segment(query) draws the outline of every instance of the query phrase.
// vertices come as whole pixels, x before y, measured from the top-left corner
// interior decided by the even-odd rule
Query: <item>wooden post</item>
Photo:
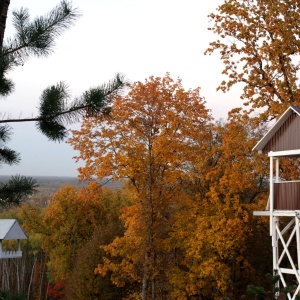
[[[279,181],[279,158],[275,158],[276,166],[276,172],[275,170],[276,174],[275,172],[276,176],[275,174],[276,178],[275,176],[275,182],[278,183]]]
[[[297,251],[297,263],[298,261],[297,269],[298,273],[300,270],[300,237],[299,226],[300,226],[299,222],[299,218],[297,217],[295,217],[296,234]],[[300,284],[299,281],[298,284]]]
[[[273,233],[273,219],[274,201],[274,185],[273,178],[274,174],[273,167],[273,156],[270,156],[270,184],[269,182],[270,186],[270,234],[272,237]]]

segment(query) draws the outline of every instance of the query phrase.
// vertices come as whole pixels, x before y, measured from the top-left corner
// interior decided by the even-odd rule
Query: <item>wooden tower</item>
[[[300,181],[284,181],[279,177],[280,160],[284,157],[295,159],[300,157],[300,107],[289,107],[262,139],[256,145],[253,149],[269,156],[270,160],[270,191],[268,204],[265,211],[254,212],[254,215],[261,216],[270,216],[270,234],[272,238],[273,260],[273,269],[280,277],[280,281],[283,287],[287,287],[287,282],[295,285],[295,290],[287,295],[290,300],[296,299],[296,295],[300,294],[300,192]]]

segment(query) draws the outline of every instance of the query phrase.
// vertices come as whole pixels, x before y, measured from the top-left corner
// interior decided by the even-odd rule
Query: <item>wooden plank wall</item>
[[[273,151],[280,151],[300,149],[300,117],[295,113],[293,113],[279,129],[266,145],[263,150],[263,153],[267,154],[268,152]]]
[[[274,209],[281,210],[300,210],[300,182],[298,181],[296,182],[292,182],[274,183]]]

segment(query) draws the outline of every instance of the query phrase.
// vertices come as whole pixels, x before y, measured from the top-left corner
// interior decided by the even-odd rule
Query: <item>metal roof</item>
[[[262,150],[269,141],[275,134],[284,123],[290,116],[293,112],[300,116],[300,107],[298,106],[290,106],[276,122],[270,129],[263,137],[255,146],[252,150],[258,150],[258,151]]]
[[[28,237],[24,231],[21,227],[17,220],[13,219],[0,219],[0,240],[4,240],[21,239],[27,239]]]

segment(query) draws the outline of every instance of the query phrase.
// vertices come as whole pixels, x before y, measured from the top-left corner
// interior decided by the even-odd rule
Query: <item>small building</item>
[[[14,219],[0,219],[0,259],[7,258],[18,258],[22,257],[22,252],[20,248],[20,240],[23,239],[27,239],[28,237],[24,231],[21,227],[18,221]],[[17,250],[13,251],[3,251],[2,246],[3,239],[4,240],[18,240],[18,246]]]
[[[276,167],[275,181],[272,195],[273,200],[270,204],[276,210],[300,210],[300,181],[281,181],[278,174],[279,168],[279,162],[281,157],[300,158],[300,107],[294,107],[289,107],[262,139],[256,145],[253,150],[257,150],[261,153],[266,154],[271,158],[272,157],[276,162]]]
[[[280,167],[280,159],[285,158],[295,159],[295,163],[297,163],[297,158],[300,158],[300,107],[290,106],[283,114],[257,144],[253,149],[262,154],[268,155],[270,159],[270,174],[269,178],[270,188],[269,200],[265,211],[260,211],[254,212],[254,215],[261,216],[270,216],[270,236],[272,237],[273,259],[273,271],[279,275],[282,286],[287,287],[287,279],[293,278],[293,284],[296,284],[296,289],[288,294],[288,299],[294,300],[300,292],[300,180],[288,181],[283,180],[279,173]],[[296,251],[290,249],[293,243],[292,249],[296,245]]]

